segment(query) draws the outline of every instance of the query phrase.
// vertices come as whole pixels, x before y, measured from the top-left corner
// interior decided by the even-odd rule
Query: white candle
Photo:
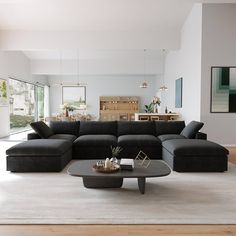
[[[106,158],[105,163],[105,169],[110,169],[111,165],[111,163],[109,159],[110,158]]]

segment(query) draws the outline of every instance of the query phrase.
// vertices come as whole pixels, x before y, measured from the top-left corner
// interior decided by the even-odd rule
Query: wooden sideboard
[[[103,96],[101,97],[100,98],[100,115],[99,120],[104,121],[108,121],[121,120],[126,121],[135,120],[135,118],[134,114],[138,112],[139,110],[139,98],[135,96]]]
[[[179,114],[177,113],[135,113],[135,121],[146,120],[165,120],[163,121],[175,120],[179,118]]]

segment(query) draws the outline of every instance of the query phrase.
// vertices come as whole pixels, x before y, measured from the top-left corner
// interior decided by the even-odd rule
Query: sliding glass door
[[[18,80],[10,78],[9,81],[10,103],[10,132],[15,133],[23,131],[30,129],[30,123],[36,120],[40,120],[44,118],[44,88],[40,86],[37,86],[33,84]]]
[[[38,86],[36,86],[37,103],[37,120],[43,120],[44,118],[44,87]]]

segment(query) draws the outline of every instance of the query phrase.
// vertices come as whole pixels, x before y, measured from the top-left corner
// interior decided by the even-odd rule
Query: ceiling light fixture
[[[165,69],[165,54],[166,50],[164,48],[162,51],[162,64],[163,68],[162,73],[162,86],[160,86],[159,90],[162,91],[167,91],[168,89],[169,88],[165,85],[164,81]]]
[[[143,59],[144,73],[144,79],[146,79],[146,49],[144,49],[143,54]],[[140,88],[148,88],[148,83],[145,81],[141,83]]]

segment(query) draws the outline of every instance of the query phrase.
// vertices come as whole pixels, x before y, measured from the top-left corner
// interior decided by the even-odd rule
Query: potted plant
[[[113,163],[118,163],[118,160],[117,159],[120,153],[123,149],[120,147],[119,146],[115,147],[111,146],[111,149],[112,157],[110,161]]]
[[[148,104],[150,105],[145,105],[145,109],[144,109],[146,113],[152,113],[153,112],[154,104],[152,103]]]
[[[156,113],[158,112],[158,108],[157,105],[158,107],[161,103],[160,98],[156,96],[154,96],[151,103],[149,105],[145,105],[145,109],[144,109],[146,113]]]

